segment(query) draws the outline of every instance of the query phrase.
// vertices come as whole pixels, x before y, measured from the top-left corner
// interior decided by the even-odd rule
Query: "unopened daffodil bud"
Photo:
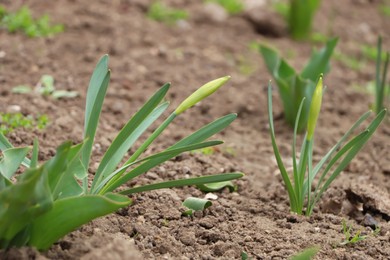
[[[231,78],[230,76],[226,76],[214,80],[207,83],[201,87],[184,100],[176,109],[174,113],[177,115],[183,112],[197,103],[210,95],[220,88],[223,85]]]
[[[321,108],[323,91],[323,75],[321,74],[313,94],[310,107],[308,120],[307,131],[307,139],[309,142],[312,138],[314,134],[315,129]]]

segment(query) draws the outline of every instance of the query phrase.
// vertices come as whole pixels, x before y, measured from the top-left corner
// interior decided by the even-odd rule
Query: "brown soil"
[[[57,145],[66,140],[81,141],[85,94],[91,72],[100,56],[109,52],[112,78],[102,115],[95,148],[96,162],[117,132],[144,101],[163,83],[171,81],[172,87],[169,96],[173,107],[199,86],[212,79],[225,75],[232,75],[229,85],[179,118],[156,143],[156,148],[163,148],[207,122],[231,112],[238,112],[238,118],[221,136],[227,143],[212,155],[187,154],[168,162],[139,178],[132,184],[140,184],[158,180],[242,170],[246,175],[238,184],[237,192],[222,191],[209,209],[195,214],[192,218],[181,216],[181,202],[188,196],[204,197],[203,193],[193,187],[148,192],[135,195],[133,205],[114,214],[95,220],[66,236],[44,253],[28,248],[0,251],[0,259],[238,259],[244,250],[253,259],[284,259],[307,247],[316,245],[321,248],[315,259],[390,259],[390,205],[389,201],[390,181],[390,125],[388,121],[382,125],[369,143],[334,183],[324,196],[312,217],[302,217],[289,213],[288,200],[273,155],[268,131],[266,107],[266,85],[270,77],[258,53],[249,49],[248,45],[253,41],[266,42],[281,50],[296,68],[302,68],[309,57],[313,44],[306,42],[294,42],[285,34],[280,22],[271,20],[268,28],[276,38],[259,34],[244,15],[232,16],[220,22],[206,14],[202,1],[163,1],[186,10],[192,15],[188,21],[174,26],[169,26],[149,20],[144,13],[151,1],[146,0],[86,1],[65,0],[51,1],[6,1],[1,1],[8,9],[15,10],[26,3],[35,15],[48,13],[54,22],[65,24],[66,31],[54,37],[32,39],[22,35],[0,31],[0,61],[0,111],[7,111],[13,105],[19,105],[24,114],[48,113],[51,124],[43,131],[18,130],[8,136],[15,146],[30,145],[37,136],[42,147],[41,160],[52,156]],[[328,87],[317,132],[315,154],[316,160],[327,151],[358,117],[370,107],[374,97],[356,89],[374,78],[375,63],[368,60],[360,70],[352,70],[334,59],[331,72],[325,80]],[[382,1],[327,0],[323,2],[314,25],[316,31],[340,37],[337,49],[344,54],[362,58],[359,54],[362,43],[375,46],[378,33],[384,36],[384,48],[390,50],[390,19],[377,11]],[[55,100],[31,94],[25,95],[12,94],[11,87],[22,84],[34,85],[43,74],[54,75],[57,88],[79,91],[80,97],[68,100]],[[348,246],[338,246],[343,239],[342,219],[370,236],[363,241]],[[284,156],[288,159],[291,149],[292,130],[279,118],[275,123],[277,138]],[[377,236],[372,235],[367,213],[379,223],[381,230]],[[280,101],[275,93],[274,115],[281,115]],[[353,210],[357,204],[363,211]],[[229,154],[226,150],[234,150],[234,155]]]

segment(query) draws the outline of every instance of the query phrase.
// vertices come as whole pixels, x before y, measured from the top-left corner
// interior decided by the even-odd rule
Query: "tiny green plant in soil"
[[[356,231],[354,235],[352,233],[352,225],[347,225],[346,221],[343,218],[342,225],[343,229],[344,239],[339,245],[343,246],[345,245],[354,244],[367,238],[367,235],[363,235],[361,234],[361,230]]]
[[[78,96],[78,92],[76,91],[59,90],[55,88],[53,76],[49,75],[43,75],[34,89],[31,87],[27,85],[21,85],[13,87],[12,90],[13,93],[23,94],[30,93],[34,91],[44,96],[50,96],[54,98],[54,99],[67,98],[73,98]]]
[[[158,1],[153,3],[152,3],[148,10],[147,17],[153,20],[171,25],[176,23],[177,21],[182,20],[186,20],[188,17],[188,13],[184,10],[172,8],[165,5],[164,3]]]
[[[226,10],[226,12],[232,15],[240,13],[244,10],[244,6],[242,2],[242,0],[208,0],[205,2],[211,2],[216,3],[221,6]]]
[[[5,8],[0,6],[0,27],[7,28],[8,32],[12,33],[20,31],[30,37],[45,37],[49,36],[54,35],[63,31],[64,29],[63,25],[59,24],[53,25],[50,24],[50,19],[48,15],[44,15],[37,19],[34,19],[29,8],[25,6],[20,9],[14,13],[8,12]]]
[[[44,114],[36,117],[30,116],[32,115],[25,116],[21,113],[0,113],[0,133],[4,135],[7,135],[12,132],[16,129],[18,128],[31,129],[37,129],[41,130],[45,128],[48,123],[48,116]]]
[[[260,51],[267,67],[269,71],[272,75],[278,87],[278,91],[282,101],[284,114],[285,119],[290,126],[294,127],[300,104],[304,97],[307,101],[304,103],[298,125],[298,132],[304,131],[308,117],[311,98],[314,91],[317,78],[320,73],[327,73],[330,69],[330,59],[337,42],[337,38],[329,40],[326,44],[326,46],[317,52],[313,52],[312,56],[300,74],[297,73],[285,60],[281,58],[277,51],[264,45],[260,45]]]
[[[376,113],[380,113],[380,112],[385,106],[384,104],[386,99],[386,95],[389,96],[387,99],[390,97],[388,93],[389,93],[388,85],[386,83],[387,79],[387,75],[389,60],[390,53],[386,52],[384,60],[382,57],[382,38],[378,36],[376,64],[375,85],[375,111]]]
[[[169,105],[164,99],[171,84],[164,84],[133,116],[120,131],[104,154],[92,179],[87,178],[96,131],[111,73],[108,67],[108,56],[104,55],[99,61],[92,75],[87,93],[83,142],[74,145],[69,140],[58,147],[55,156],[43,163],[38,163],[38,143],[35,139],[32,147],[13,147],[4,135],[0,134],[0,148],[2,152],[0,160],[0,204],[4,206],[0,207],[0,248],[9,248],[15,246],[33,246],[40,250],[48,249],[54,242],[80,226],[98,217],[112,213],[121,208],[130,205],[133,201],[125,195],[152,190],[189,185],[196,185],[228,181],[242,177],[243,173],[231,173],[203,176],[195,178],[172,180],[141,186],[123,187],[125,184],[156,166],[175,157],[184,152],[213,146],[223,143],[218,140],[206,141],[210,137],[226,128],[236,118],[236,114],[228,114],[206,125],[162,151],[148,156],[139,157],[174,120],[188,109],[217,90],[229,80],[228,76],[211,81],[197,90],[186,99],[166,118],[126,160],[128,152],[141,135],[165,112]],[[20,166],[24,166],[21,174],[14,175]],[[31,149],[31,156],[27,156]]]
[[[369,111],[359,118],[356,122],[344,135],[314,167],[313,162],[314,134],[321,107],[323,88],[322,76],[320,76],[311,100],[308,120],[306,129],[306,133],[301,147],[299,160],[297,157],[297,147],[296,143],[298,126],[297,119],[294,130],[292,149],[292,158],[293,172],[289,173],[285,167],[276,142],[273,120],[272,109],[272,87],[269,83],[268,92],[268,107],[270,131],[271,139],[276,161],[282,176],[283,181],[289,196],[290,206],[291,211],[301,215],[304,214],[310,217],[316,204],[320,199],[323,194],[334,180],[345,168],[349,163],[363,147],[365,143],[369,140],[384,118],[386,114],[386,109],[382,110],[371,122],[366,129],[352,138],[347,143],[346,141],[354,130],[358,127],[366,120],[370,113]],[[300,117],[305,99],[303,99],[298,110],[297,118]],[[313,180],[319,173],[319,178],[313,192],[312,190]]]

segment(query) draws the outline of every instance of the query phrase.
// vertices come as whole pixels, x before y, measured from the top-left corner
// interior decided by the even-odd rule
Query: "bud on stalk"
[[[220,88],[223,85],[231,78],[230,76],[226,76],[214,80],[207,83],[201,87],[184,100],[176,109],[174,112],[174,114],[178,115],[210,95]]]
[[[316,88],[313,94],[309,112],[308,122],[307,129],[307,138],[305,138],[309,141],[311,140],[314,134],[315,129],[317,122],[318,117],[321,109],[323,90],[323,75],[321,74],[318,81]]]

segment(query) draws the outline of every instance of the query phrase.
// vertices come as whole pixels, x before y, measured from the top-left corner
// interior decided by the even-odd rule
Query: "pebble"
[[[18,105],[11,105],[7,107],[6,110],[8,113],[16,113],[21,112],[21,107]]]
[[[216,194],[212,193],[207,193],[204,198],[206,199],[213,200],[217,200],[218,198],[218,196]]]
[[[376,221],[370,214],[366,213],[363,220],[363,224],[364,226],[372,228],[374,231],[379,225],[378,221]]]

